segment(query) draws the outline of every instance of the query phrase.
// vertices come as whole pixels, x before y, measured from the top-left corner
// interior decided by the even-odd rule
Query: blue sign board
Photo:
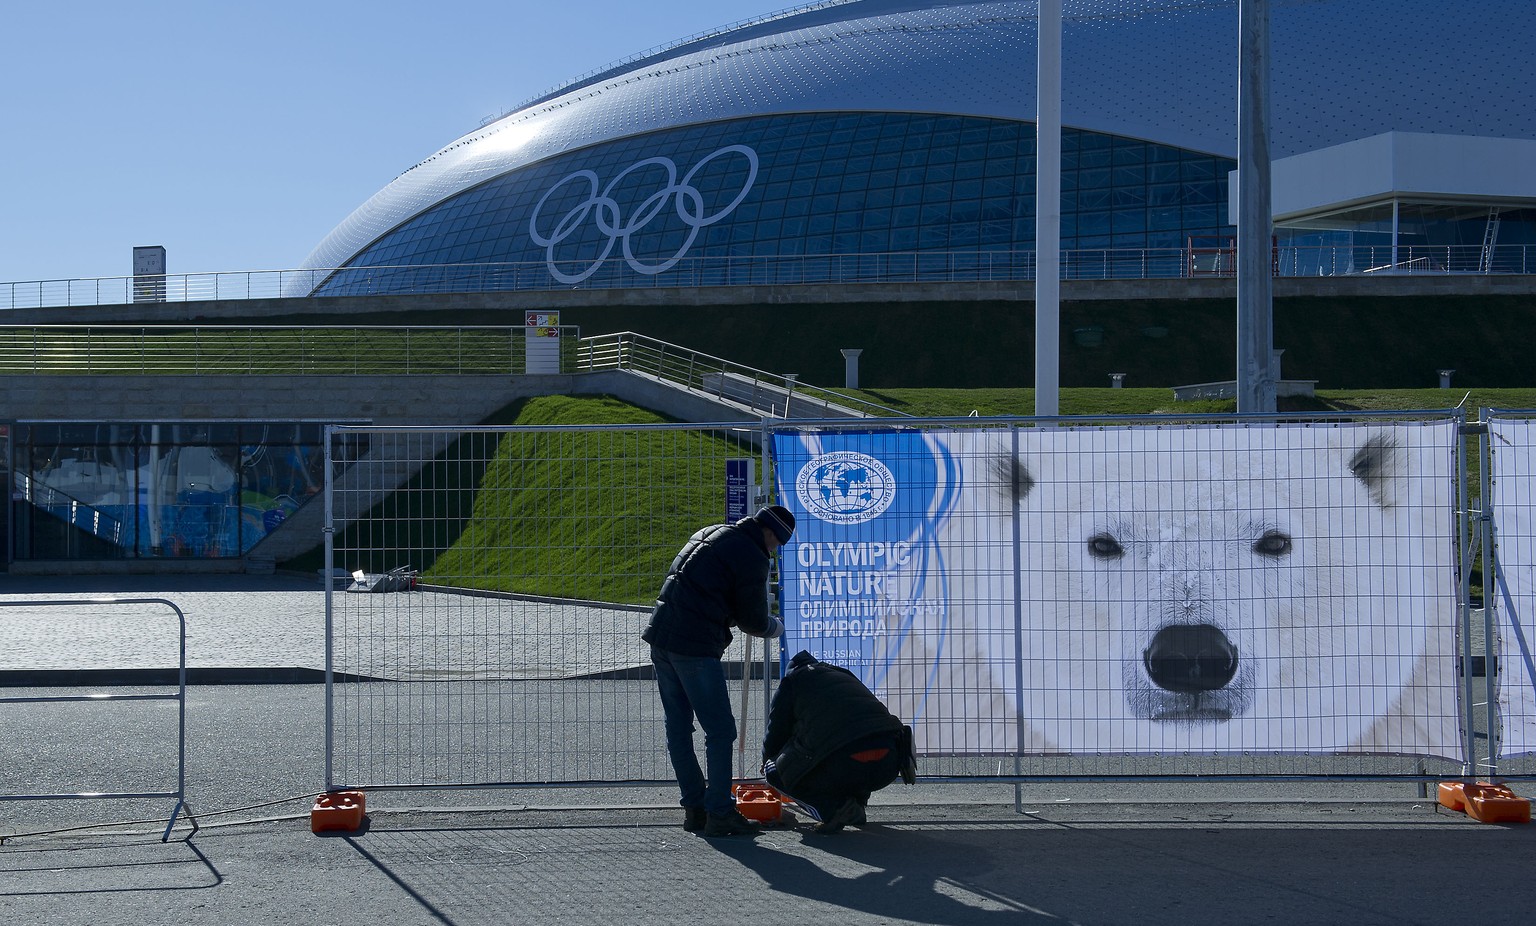
[[[726,523],[732,523],[752,515],[753,460],[749,458],[731,458],[726,460]]]

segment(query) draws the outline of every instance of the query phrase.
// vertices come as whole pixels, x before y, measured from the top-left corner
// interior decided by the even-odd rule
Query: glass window
[[[1082,188],[1103,189],[1109,187],[1111,182],[1111,172],[1106,169],[1096,169],[1092,170],[1082,170],[1077,173],[1078,186]]]
[[[693,262],[731,253],[825,254],[835,231],[860,234],[836,242],[848,247],[1029,249],[1033,244],[1034,126],[1005,120],[892,113],[798,113],[753,117],[637,136],[557,155],[506,174],[445,201],[385,235],[350,262],[359,268],[466,261],[557,267],[567,274],[595,273],[597,256],[607,250],[609,263],[626,261],[617,243],[591,216],[588,184],[570,178],[582,169],[610,179],[645,157],[669,157],[681,177],[706,158],[713,158],[692,177],[707,215],[729,210],[695,235],[686,255]],[[1063,129],[1063,247],[1101,239],[1146,246],[1151,241],[1221,229],[1225,218],[1226,174],[1234,165],[1225,159],[1131,139]],[[658,262],[676,253],[691,231],[676,205],[663,207],[625,241],[637,261]],[[631,218],[664,177],[660,167],[632,172],[612,193],[621,217]],[[358,274],[337,274],[318,291],[331,295],[412,286],[412,272],[403,272],[397,285],[377,269]],[[1407,233],[1424,237],[1471,235],[1476,221],[1457,223],[1423,209]],[[742,155],[716,155],[725,145],[744,145],[757,153],[758,171],[753,188],[740,197],[750,166]],[[567,235],[555,243],[538,244],[528,230],[547,236],[568,220]],[[1536,222],[1509,222],[1509,235],[1535,235]]]
[[[1142,209],[1115,209],[1112,214],[1112,230],[1118,237],[1133,232],[1139,234],[1146,230],[1146,211]],[[1141,240],[1121,239],[1127,242],[1127,246],[1139,246]]]
[[[1077,164],[1080,169],[1107,168],[1112,164],[1112,152],[1106,148],[1084,149],[1078,153]]]

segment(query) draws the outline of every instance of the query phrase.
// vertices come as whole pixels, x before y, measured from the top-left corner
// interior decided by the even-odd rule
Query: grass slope
[[[570,429],[465,434],[401,488],[336,536],[337,567],[377,572],[405,564],[418,568],[425,582],[468,588],[647,605],[682,541],[697,529],[720,518],[720,460],[744,452],[707,432],[580,430],[569,426],[667,424],[663,416],[609,397],[545,396],[518,401],[493,417],[487,424]],[[320,568],[315,551],[289,568]]]

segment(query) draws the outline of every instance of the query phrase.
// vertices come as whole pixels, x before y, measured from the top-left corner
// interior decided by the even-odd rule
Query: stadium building
[[[470,362],[512,357],[454,329],[517,326],[552,310],[586,342],[628,331],[782,377],[783,384],[837,385],[848,349],[862,350],[865,388],[1025,386],[1033,382],[1036,12],[1034,2],[834,0],[746,21],[610,66],[551,91],[447,145],[372,196],[313,249],[303,272],[277,271],[279,298],[252,294],[250,273],[129,278],[127,305],[102,300],[103,280],[63,281],[70,322],[110,326],[105,349],[38,350],[60,317],[39,283],[9,286],[11,320],[40,327],[13,332],[13,361],[57,354],[84,359],[85,375],[4,375],[8,479],[27,495],[0,526],[13,561],[286,558],[271,547],[303,535],[323,473],[319,421],[478,422],[539,384]],[[1530,385],[1529,341],[1536,336],[1536,10],[1530,0],[1271,0],[1271,108],[1275,273],[1274,345],[1285,350],[1285,373],[1329,388],[1429,386],[1453,368],[1458,386]],[[1238,6],[1236,0],[1063,0],[1061,384],[1171,387],[1233,378]],[[142,324],[199,325],[235,319],[253,333],[212,375],[114,375],[142,359]],[[341,375],[300,336],[330,325],[366,353],[374,324],[416,349],[417,366],[382,375]],[[443,369],[432,366],[435,337],[456,343]]]
[[[579,78],[454,141],[392,181],[335,228],[309,255],[309,295],[334,296],[476,288],[492,290],[1028,279],[1033,278],[1037,8],[1034,2],[834,0],[777,13],[688,39]],[[1271,0],[1271,142],[1277,274],[1294,277],[1400,273],[1536,273],[1536,58],[1536,5],[1524,0],[1475,0],[1450,6],[1434,0]],[[1232,273],[1237,142],[1237,0],[1064,0],[1061,266],[1066,279],[1199,277]]]

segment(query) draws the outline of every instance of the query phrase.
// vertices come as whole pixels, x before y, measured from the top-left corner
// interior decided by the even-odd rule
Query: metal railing
[[[1036,264],[1033,251],[947,251],[787,256],[685,257],[664,274],[639,272],[623,258],[608,258],[574,287],[555,278],[547,261],[330,268],[166,274],[150,281],[129,276],[0,283],[0,310],[134,303],[135,290],[154,293],[154,303],[304,297],[323,286],[323,296],[566,291],[573,289],[643,289],[723,286],[912,283],[1024,282],[1034,280]],[[1275,249],[1274,270],[1279,277],[1343,276],[1388,273],[1410,275],[1536,275],[1536,245],[1469,246],[1286,246]],[[1235,250],[1170,248],[1064,250],[1060,256],[1063,280],[1166,279],[1230,276],[1235,272]],[[592,266],[560,263],[554,266],[567,276],[583,273]]]
[[[525,372],[524,327],[349,326],[265,327],[207,325],[183,326],[35,325],[0,327],[0,375],[332,375],[519,374]]]
[[[0,327],[0,375],[464,375],[519,375],[526,372],[526,330],[521,327],[384,327],[111,326],[37,325]],[[848,394],[799,382],[796,375],[771,373],[632,332],[621,332],[582,338],[575,326],[564,326],[562,331],[562,372],[626,370],[715,398],[729,399],[767,417],[906,417],[905,413]]]
[[[74,496],[50,485],[43,479],[21,471],[13,472],[13,500],[25,501],[38,511],[45,513],[74,528],[115,546],[120,545],[125,541],[127,532],[121,520]]]
[[[729,399],[767,417],[908,417],[905,413],[846,394],[799,382],[795,374],[774,374],[631,332],[620,332],[579,339],[577,353],[578,371],[623,370],[652,377],[713,398]]]

